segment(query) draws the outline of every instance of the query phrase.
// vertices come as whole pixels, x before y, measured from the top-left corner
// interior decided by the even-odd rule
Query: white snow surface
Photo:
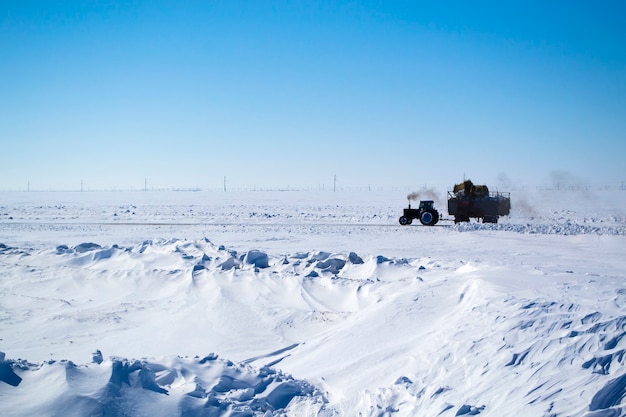
[[[497,224],[454,224],[447,214],[444,192],[435,203],[445,219],[433,227],[397,224],[407,202],[405,192],[166,192],[0,192],[0,416],[445,416],[626,416],[626,191],[511,191],[512,211]]]

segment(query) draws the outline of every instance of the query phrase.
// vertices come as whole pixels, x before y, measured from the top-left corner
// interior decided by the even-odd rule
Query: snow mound
[[[11,410],[11,416],[27,416],[40,415],[40,410],[59,410],[58,415],[73,416],[101,415],[106,416],[161,416],[165,417],[182,416],[263,416],[296,413],[300,410],[322,414],[327,401],[322,393],[308,382],[299,380],[269,367],[256,369],[248,365],[234,363],[211,354],[203,358],[171,358],[132,360],[117,358],[78,366],[70,361],[51,361],[35,364],[22,360],[7,360],[0,352],[0,380],[8,385],[0,384],[0,393],[3,399],[2,409]],[[21,397],[30,392],[38,392],[36,401],[25,401]]]
[[[614,225],[597,224],[593,223],[589,224],[579,223],[568,221],[560,223],[523,223],[525,224],[511,223],[488,224],[480,223],[460,223],[455,225],[455,230],[462,232],[471,232],[483,230],[510,232],[526,234],[566,235],[601,235],[622,236],[626,236],[626,226],[622,224]]]

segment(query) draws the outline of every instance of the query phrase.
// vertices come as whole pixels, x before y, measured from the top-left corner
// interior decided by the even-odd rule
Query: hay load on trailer
[[[486,185],[474,185],[471,180],[467,180],[462,183],[457,184],[453,187],[453,191],[448,191],[448,211],[449,215],[454,216],[455,223],[462,222],[468,222],[470,218],[474,218],[485,223],[497,223],[499,217],[509,215],[510,211],[510,193],[495,192],[491,193]]]

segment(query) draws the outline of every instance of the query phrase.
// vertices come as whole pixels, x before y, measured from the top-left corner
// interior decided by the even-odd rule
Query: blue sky
[[[508,182],[533,186],[565,178],[591,184],[621,184],[626,178],[626,3],[619,1],[484,2],[386,1],[24,1],[0,0],[0,189],[78,189],[82,181],[86,189],[142,188],[147,178],[150,187],[220,187],[225,176],[231,187],[330,186],[335,175],[342,186],[396,186],[451,185],[466,176],[479,183]]]

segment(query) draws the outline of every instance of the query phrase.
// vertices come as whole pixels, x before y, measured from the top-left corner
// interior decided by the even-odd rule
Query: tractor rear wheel
[[[423,212],[422,212],[420,216],[420,221],[423,225],[427,226],[431,226],[435,225],[438,221],[439,220],[439,216],[437,212],[432,210],[427,210]]]

